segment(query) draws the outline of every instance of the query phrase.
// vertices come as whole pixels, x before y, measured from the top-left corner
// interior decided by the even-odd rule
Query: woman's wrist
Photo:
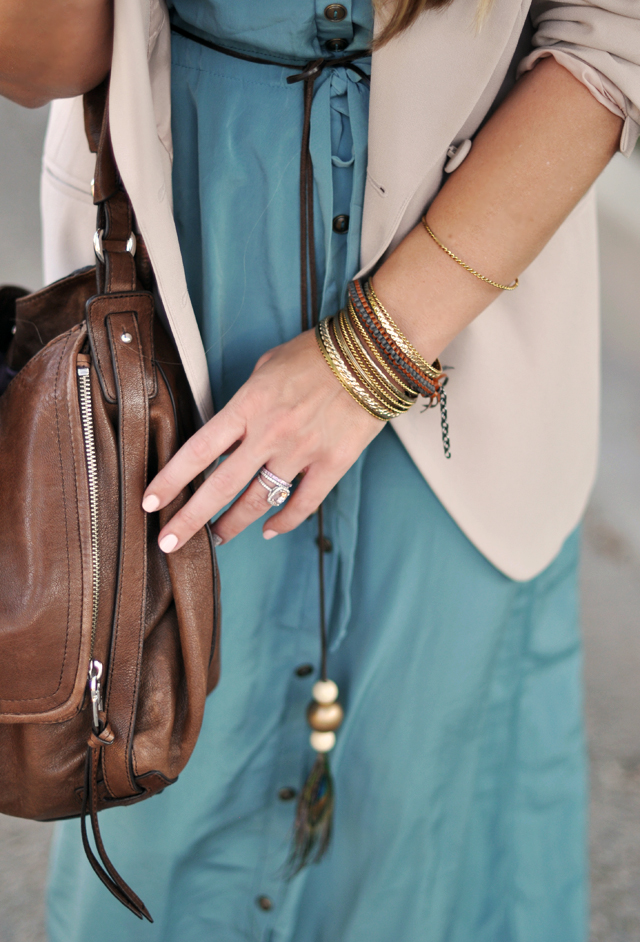
[[[375,290],[380,300],[405,334],[427,362],[433,362],[461,329],[502,293],[499,289],[477,279],[445,254],[429,236],[420,222],[378,270],[374,276]]]
[[[437,360],[432,364],[428,363],[410,342],[381,303],[370,279],[364,283],[356,279],[349,284],[347,305],[343,310],[320,321],[316,329],[316,338],[321,354],[338,381],[365,412],[382,421],[388,421],[408,411],[417,401],[419,396],[425,397],[429,406],[442,402],[447,378]]]

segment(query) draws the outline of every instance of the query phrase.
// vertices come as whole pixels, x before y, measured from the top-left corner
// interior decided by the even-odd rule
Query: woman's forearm
[[[0,0],[0,94],[28,107],[38,107],[55,98],[70,97],[81,94],[100,83],[110,68],[113,24],[112,0]]]
[[[528,266],[597,178],[617,149],[622,121],[595,100],[588,90],[552,58],[546,58],[522,78],[476,138],[469,156],[443,187],[427,212],[429,225],[441,241],[474,269],[498,282],[508,285]],[[406,237],[375,275],[374,285],[381,300],[422,354],[433,361],[450,341],[499,295],[501,291],[478,280],[445,254],[420,224]]]

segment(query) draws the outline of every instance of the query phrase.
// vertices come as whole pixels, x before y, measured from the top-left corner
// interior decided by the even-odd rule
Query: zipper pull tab
[[[91,659],[89,666],[89,686],[92,709],[92,719],[94,731],[98,733],[100,729],[99,713],[103,708],[101,677],[103,672],[103,665],[99,660]]]

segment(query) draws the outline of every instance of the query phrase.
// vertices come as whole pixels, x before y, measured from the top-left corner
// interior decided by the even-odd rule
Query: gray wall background
[[[592,942],[638,942],[640,938],[640,500],[640,220],[640,156],[629,160],[616,156],[598,184],[601,230],[603,317],[603,396],[602,453],[600,473],[585,522],[582,587],[585,651],[586,707],[592,767]],[[15,283],[34,288],[41,286],[38,171],[48,109],[28,111],[0,98],[0,283]],[[47,855],[52,827],[0,816],[0,942],[41,942],[45,941],[43,907]]]

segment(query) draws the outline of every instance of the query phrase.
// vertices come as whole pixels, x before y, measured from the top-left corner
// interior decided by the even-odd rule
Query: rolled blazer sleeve
[[[533,50],[519,65],[518,74],[531,70],[540,58],[551,56],[575,75],[604,106],[624,119],[619,148],[627,156],[632,152],[640,132],[640,0],[600,0],[596,3],[580,0],[561,2],[557,0],[533,0],[530,12],[535,32],[532,40]]]

